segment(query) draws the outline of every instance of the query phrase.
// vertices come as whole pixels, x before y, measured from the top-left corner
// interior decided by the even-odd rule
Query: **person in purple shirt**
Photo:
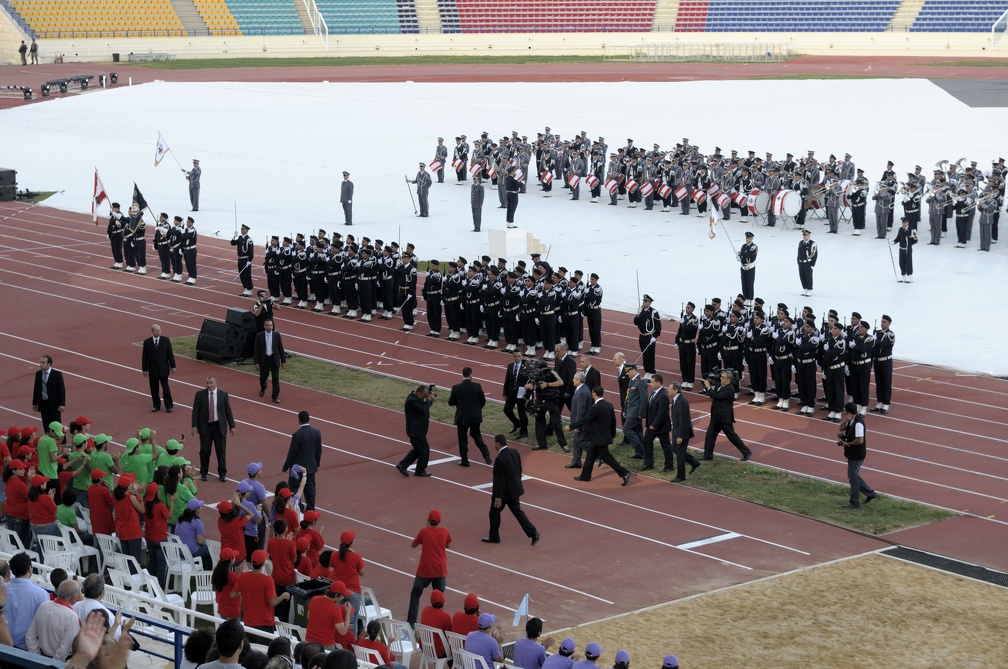
[[[200,508],[204,506],[204,502],[197,499],[190,499],[175,528],[175,533],[189,549],[194,558],[201,558],[204,570],[211,570],[213,566],[208,547],[205,543],[205,535],[204,526],[199,517]]]
[[[492,627],[496,621],[496,616],[488,613],[481,613],[478,619],[478,630],[471,632],[466,636],[465,647],[467,651],[483,657],[486,662],[487,667],[493,668],[495,662],[503,662],[499,639],[501,632],[499,627]]]
[[[251,521],[246,523],[243,530],[246,550],[246,555],[251,555],[251,553],[258,549],[260,541],[260,525],[264,517],[260,512],[260,507],[251,500],[251,496],[253,489],[252,485],[248,482],[243,480],[238,484],[236,492],[238,493],[242,505],[247,511]]]
[[[601,646],[595,642],[590,642],[585,649],[585,659],[574,663],[571,669],[599,669],[597,661],[601,654],[602,650]]]
[[[515,642],[513,662],[514,666],[520,669],[541,669],[546,659],[546,652],[555,642],[554,637],[547,637],[541,644],[536,640],[541,636],[543,624],[541,619],[534,617],[528,620],[525,627],[527,638],[519,638]]]
[[[12,557],[9,564],[12,578],[6,585],[7,591],[7,599],[5,603],[7,622],[14,646],[22,650],[27,650],[25,637],[37,610],[42,603],[50,600],[46,591],[30,580],[32,569],[31,558],[25,553],[20,553]]]
[[[568,637],[561,642],[558,653],[548,656],[542,666],[542,669],[571,669],[574,662],[571,656],[573,655],[576,646],[575,642],[572,638]]]
[[[258,507],[262,513],[262,517],[259,524],[258,535],[259,541],[257,549],[264,549],[266,544],[267,535],[266,528],[266,521],[267,511],[266,502],[268,498],[268,494],[265,487],[261,482],[261,471],[263,464],[260,462],[254,462],[249,464],[247,469],[248,477],[243,481],[248,483],[251,487],[251,491],[247,500]]]

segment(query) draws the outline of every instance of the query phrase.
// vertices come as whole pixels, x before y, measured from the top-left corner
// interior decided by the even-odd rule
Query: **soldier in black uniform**
[[[248,233],[251,227],[243,224],[241,227],[241,234],[234,237],[231,241],[231,245],[236,247],[237,255],[237,265],[238,275],[243,288],[242,296],[250,296],[254,287],[252,276],[252,263],[254,256],[254,244]]]
[[[758,245],[753,242],[754,234],[748,230],[745,234],[746,243],[741,246],[738,258],[741,265],[740,271],[741,275],[742,294],[745,298],[747,307],[751,307],[754,298],[755,264],[758,253]]]
[[[517,281],[518,275],[514,272],[506,272],[503,284],[501,302],[501,320],[504,337],[506,343],[505,351],[514,352],[518,350],[519,340],[521,338],[520,317],[521,302],[522,298],[521,287]]]
[[[815,409],[817,355],[820,343],[820,338],[816,326],[814,315],[810,314],[804,321],[802,332],[796,339],[794,361],[799,401],[801,406],[797,413],[813,416]]]
[[[480,330],[482,329],[482,315],[481,311],[482,301],[482,280],[479,274],[478,266],[474,265],[469,266],[466,271],[466,277],[463,282],[462,297],[462,302],[464,325],[467,335],[466,344],[471,345],[478,343]]]
[[[791,317],[785,312],[783,319],[779,322],[779,327],[771,332],[771,351],[773,359],[773,377],[778,401],[774,409],[787,412],[790,406],[792,366],[794,362],[794,354],[796,346],[796,338]],[[814,401],[814,366],[813,368],[813,397]]]
[[[898,280],[900,282],[912,283],[913,267],[913,246],[918,242],[917,233],[913,226],[913,222],[908,217],[904,216],[901,220],[901,227],[894,238],[893,245],[899,245],[899,264],[901,276]]]
[[[161,212],[153,240],[153,247],[157,253],[159,258],[161,269],[161,273],[157,278],[161,280],[166,280],[171,278],[171,253],[169,241],[169,236],[171,228],[167,213]]]
[[[740,320],[740,312],[733,310],[729,316],[729,322],[720,335],[720,343],[723,369],[733,369],[736,373],[733,377],[733,385],[737,399],[740,390],[739,386],[744,367],[745,324]]]
[[[459,339],[464,322],[462,312],[463,278],[454,261],[449,261],[446,265],[446,273],[442,282],[443,300],[445,315],[449,332],[446,339],[453,341]]]
[[[700,356],[701,376],[705,380],[714,368],[719,367],[720,345],[720,336],[724,323],[712,304],[707,304],[704,308],[703,316],[700,320],[697,343]]]
[[[656,356],[657,340],[661,333],[661,321],[659,313],[652,308],[652,298],[647,294],[643,294],[642,304],[633,321],[639,330],[639,346],[645,372],[645,378],[650,379],[651,375],[656,373],[655,360]]]
[[[123,253],[123,241],[124,219],[122,212],[120,211],[121,205],[117,202],[111,203],[111,211],[107,228],[107,237],[111,246],[111,251],[114,262],[110,269],[117,270],[122,270],[124,260]]]
[[[328,302],[331,306],[330,315],[340,315],[343,300],[342,281],[343,250],[341,241],[336,241],[329,249],[325,258],[325,268],[327,283]]]
[[[303,239],[299,238],[289,256],[291,264],[291,274],[293,285],[293,290],[294,296],[298,301],[295,308],[302,309],[307,308],[308,290],[308,284],[309,260]]]
[[[921,193],[917,181],[913,180],[913,175],[911,172],[910,176],[911,180],[906,184],[906,192],[903,199],[904,218],[908,219],[910,223],[910,229],[915,232],[917,231],[921,216]]]
[[[484,347],[491,350],[498,348],[501,331],[502,297],[504,286],[500,279],[500,270],[495,266],[489,266],[487,270],[488,277],[482,289],[482,297],[483,317],[486,334],[486,343]]]
[[[186,220],[186,227],[182,233],[182,253],[188,278],[185,283],[188,285],[195,285],[197,276],[197,232],[194,226],[194,220],[190,215]]]
[[[293,240],[289,237],[284,237],[278,253],[278,265],[279,287],[283,297],[282,304],[286,306],[292,304],[293,257],[294,251],[292,247]]]
[[[512,165],[508,167],[507,174],[504,184],[506,191],[506,220],[508,228],[515,228],[514,219],[515,212],[518,205],[518,197],[521,186],[520,182],[516,177],[517,165]]]
[[[555,280],[552,275],[547,275],[543,281],[542,290],[538,300],[538,326],[541,340],[545,349],[544,358],[550,360],[555,358],[554,350],[557,342],[557,311],[559,307],[558,296],[554,289],[556,285]]]
[[[343,317],[350,319],[356,319],[358,315],[359,303],[359,294],[357,286],[360,261],[358,255],[358,248],[356,244],[350,242],[345,248],[345,253],[342,263],[342,279],[341,284],[343,292],[342,302],[346,305],[347,311]]]
[[[455,158],[461,162],[456,171],[458,185],[464,185],[466,182],[466,172],[468,165],[468,159],[469,147],[467,143],[464,143],[462,137],[456,137],[456,145],[453,151],[453,163]]]
[[[871,334],[869,324],[862,320],[858,324],[852,337],[848,338],[849,371],[850,369],[849,386],[851,398],[857,407],[858,414],[864,415],[867,411],[871,371],[872,352],[874,348],[874,339]]]
[[[280,299],[279,260],[280,247],[279,244],[279,236],[273,235],[264,253],[264,259],[263,266],[267,281],[267,286],[270,296],[276,299]]]
[[[413,255],[409,252],[403,252],[400,264],[396,269],[397,281],[399,288],[398,302],[401,307],[401,313],[404,323],[401,329],[405,332],[412,330],[415,323],[414,314],[416,303],[417,270],[413,262]]]
[[[591,273],[589,279],[589,284],[585,290],[583,305],[583,313],[587,324],[590,346],[588,353],[593,355],[599,354],[601,350],[602,324],[601,303],[603,295],[603,288],[598,284],[599,276],[595,273]]]
[[[817,261],[818,253],[816,243],[810,239],[811,232],[803,228],[802,233],[803,238],[798,247],[797,261],[803,296],[811,296],[813,288],[813,269]]]
[[[330,303],[329,293],[327,284],[328,266],[328,258],[324,242],[318,241],[315,246],[315,251],[310,258],[310,273],[311,293],[310,298],[314,298],[315,305],[313,310],[318,313],[324,311],[324,306]]]
[[[888,414],[892,391],[892,373],[893,369],[892,354],[895,341],[895,334],[890,330],[891,318],[887,315],[883,315],[881,319],[881,328],[874,331],[873,365],[875,374],[875,382],[877,403],[870,411]]]
[[[440,264],[438,260],[433,259],[429,261],[429,267],[422,290],[422,295],[426,304],[427,320],[430,330],[427,335],[435,338],[439,337],[442,325],[442,292],[443,276],[440,271]]]
[[[360,261],[357,279],[358,299],[361,312],[360,320],[364,322],[371,322],[375,310],[374,297],[376,292],[377,274],[378,270],[371,248],[365,247],[360,250]]]
[[[525,356],[532,356],[536,355],[536,344],[538,340],[538,311],[539,293],[536,288],[534,279],[531,275],[527,275],[524,280],[525,285],[523,290],[520,316],[522,337],[526,347]]]
[[[172,272],[172,281],[178,283],[182,283],[183,261],[183,256],[182,252],[183,242],[183,229],[181,216],[175,216],[173,220],[173,225],[169,231],[168,236],[168,240]]]
[[[842,416],[844,400],[844,384],[847,355],[847,343],[843,336],[841,325],[838,321],[834,321],[827,336],[822,344],[824,382],[829,413],[823,420],[830,420],[838,424]]]
[[[697,341],[699,329],[699,318],[694,314],[695,304],[691,301],[686,303],[685,307],[678,320],[679,325],[675,338],[675,343],[678,349],[680,369],[682,378],[682,388],[687,390],[692,389],[695,382],[695,374],[697,347]]]
[[[752,321],[746,331],[745,355],[750,377],[754,398],[749,404],[759,406],[764,405],[767,386],[767,369],[768,349],[773,340],[771,329],[764,321],[763,311],[757,311],[753,314]]]
[[[866,206],[868,197],[867,192],[867,182],[863,176],[863,170],[859,168],[857,171],[857,178],[851,183],[851,191],[848,197],[848,202],[850,206],[854,231],[852,236],[860,236],[865,228],[866,220]]]

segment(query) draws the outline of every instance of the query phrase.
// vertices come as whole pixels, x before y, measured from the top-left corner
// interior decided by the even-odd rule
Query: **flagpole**
[[[727,230],[723,224],[723,219],[719,219],[718,222],[721,226],[725,233],[725,236],[728,240],[732,247],[737,257],[739,254],[737,250],[734,246],[734,244],[730,237]]]

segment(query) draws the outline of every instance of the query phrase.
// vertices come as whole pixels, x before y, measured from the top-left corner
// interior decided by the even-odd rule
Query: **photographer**
[[[712,460],[716,441],[719,432],[724,432],[728,439],[742,454],[743,463],[751,458],[752,453],[736,433],[733,427],[734,420],[733,404],[735,392],[733,385],[733,372],[729,370],[721,370],[718,379],[720,384],[714,388],[709,377],[704,379],[705,392],[711,399],[711,419],[706,433],[703,460]]]
[[[425,470],[429,461],[430,449],[427,439],[427,434],[430,421],[430,407],[437,397],[435,385],[430,385],[421,385],[406,398],[404,410],[406,423],[406,433],[410,440],[412,450],[396,465],[396,469],[404,476],[409,476],[407,468],[416,461],[415,477],[428,477],[432,475]]]
[[[844,448],[844,455],[848,462],[848,478],[850,486],[850,502],[842,508],[849,509],[860,509],[860,495],[862,491],[866,496],[865,504],[870,502],[878,495],[864,480],[860,475],[860,470],[866,456],[866,434],[864,416],[859,414],[857,405],[852,402],[844,404],[844,415],[840,427],[841,431],[838,435],[837,446]]]
[[[547,362],[545,359],[537,361],[534,373],[529,376],[529,383],[525,385],[526,391],[534,391],[534,402],[527,407],[536,413],[535,431],[537,446],[532,450],[539,450],[546,449],[547,423],[545,415],[549,412],[549,423],[553,433],[557,436],[558,442],[565,452],[570,451],[563,433],[560,415],[560,411],[563,393],[564,382],[556,372],[548,367]]]
[[[265,331],[265,321],[275,321],[274,316],[274,309],[278,311],[281,307],[276,299],[268,295],[267,291],[260,289],[257,293],[257,300],[253,306],[252,312],[256,320],[256,327],[257,333]]]

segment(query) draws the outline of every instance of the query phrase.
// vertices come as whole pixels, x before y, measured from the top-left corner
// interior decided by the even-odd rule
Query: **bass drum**
[[[769,209],[770,203],[769,194],[758,189],[752,189],[747,198],[747,208],[749,213],[757,216],[766,214]]]
[[[790,190],[782,190],[775,193],[773,205],[773,213],[777,216],[788,216],[794,218],[800,213],[802,205],[800,193]]]
[[[841,206],[846,207],[850,207],[849,198],[854,192],[853,184],[851,180],[842,180],[839,185],[841,193]]]

